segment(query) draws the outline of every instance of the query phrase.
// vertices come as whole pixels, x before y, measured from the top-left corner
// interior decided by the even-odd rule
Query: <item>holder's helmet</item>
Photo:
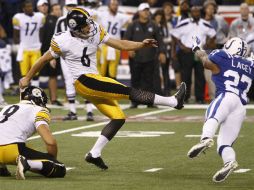
[[[20,100],[26,100],[30,101],[34,104],[42,107],[46,107],[46,106],[48,99],[46,94],[41,88],[33,86],[29,86],[27,87],[23,90],[21,91],[20,96]]]

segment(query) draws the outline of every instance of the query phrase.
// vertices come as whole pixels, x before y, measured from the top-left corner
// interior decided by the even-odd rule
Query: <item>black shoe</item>
[[[78,118],[77,119],[77,114],[72,112],[70,112],[67,114],[68,115],[63,118],[64,121],[69,120],[77,120]]]
[[[138,104],[137,103],[133,103],[132,101],[130,108],[131,109],[133,109],[138,108]]]
[[[108,168],[107,164],[106,166],[105,164],[101,157],[93,158],[91,153],[87,153],[89,154],[86,154],[85,159],[87,162],[93,164],[98,167],[102,169],[103,170],[107,170]]]
[[[0,176],[5,177],[11,176],[11,174],[8,170],[7,167],[2,167],[4,168],[0,168]]]
[[[179,88],[179,90],[174,94],[176,95],[174,95],[177,100],[177,105],[173,108],[178,109],[179,109],[179,110],[183,108],[185,106],[183,106],[186,93],[186,84],[183,82],[182,82]]]
[[[21,180],[25,180],[25,175],[24,175],[26,171],[28,171],[30,168],[30,166],[29,166],[27,161],[26,158],[20,155],[17,158],[16,162],[17,162],[16,178],[16,179]]]
[[[60,101],[56,100],[50,102],[52,103],[50,104],[58,106],[63,106],[63,105]]]
[[[147,108],[158,108],[158,106],[152,105],[147,105]]]
[[[94,121],[93,113],[92,112],[88,112],[87,115],[86,121]]]

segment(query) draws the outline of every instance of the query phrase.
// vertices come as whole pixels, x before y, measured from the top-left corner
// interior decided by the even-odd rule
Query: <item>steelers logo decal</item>
[[[32,95],[36,97],[41,97],[42,96],[41,91],[37,88],[36,88],[32,90]]]
[[[76,21],[74,19],[70,19],[69,22],[69,27],[71,28],[75,28],[77,25]]]

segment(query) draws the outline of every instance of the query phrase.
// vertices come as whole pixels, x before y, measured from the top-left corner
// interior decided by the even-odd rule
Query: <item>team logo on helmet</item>
[[[41,97],[42,95],[41,90],[37,88],[36,88],[32,90],[32,95],[36,97]]]
[[[69,19],[69,27],[71,28],[75,28],[77,26],[77,22],[73,19]]]

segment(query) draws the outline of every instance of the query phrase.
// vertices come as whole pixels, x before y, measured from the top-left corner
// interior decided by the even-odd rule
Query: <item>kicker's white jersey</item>
[[[36,50],[40,49],[41,45],[41,43],[39,37],[39,32],[40,28],[44,25],[45,21],[45,18],[43,14],[38,12],[36,12],[32,15],[34,16],[29,16],[23,13],[18,13],[14,15],[13,20],[12,19],[14,29],[16,29],[20,31],[20,45],[23,49],[28,50]]]
[[[4,145],[14,143],[22,142],[26,142],[26,140],[36,132],[36,128],[41,125],[43,124],[48,125],[50,121],[50,115],[48,110],[39,106],[33,104],[29,101],[21,101],[20,103],[4,107],[0,113],[0,145]]]
[[[60,56],[63,58],[73,77],[74,81],[81,75],[90,73],[94,74],[98,74],[96,56],[96,52],[98,47],[101,43],[105,43],[109,38],[108,34],[104,28],[96,23],[95,24],[97,32],[94,36],[87,39],[83,39],[79,38],[73,36],[70,31],[67,31],[54,34],[53,39],[52,37],[50,51],[52,56],[56,58]]]
[[[117,15],[112,15],[109,11],[105,11],[99,12],[98,10],[96,17],[97,15],[97,22],[103,26],[107,31],[109,35],[113,36],[114,38],[119,39],[121,38],[121,31],[126,24],[130,17],[128,15],[120,13],[115,14]]]

